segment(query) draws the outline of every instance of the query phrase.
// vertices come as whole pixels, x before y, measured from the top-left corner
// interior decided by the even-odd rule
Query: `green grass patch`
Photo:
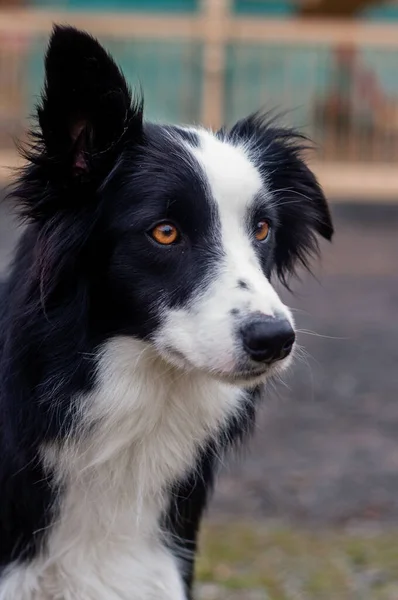
[[[242,589],[242,600],[246,598],[243,590],[264,590],[270,600],[398,600],[398,531],[353,533],[342,531],[309,530],[283,526],[269,526],[252,523],[232,523],[223,525],[208,523],[204,528],[201,541],[201,550],[197,565],[197,579],[202,582],[214,583],[227,590]]]

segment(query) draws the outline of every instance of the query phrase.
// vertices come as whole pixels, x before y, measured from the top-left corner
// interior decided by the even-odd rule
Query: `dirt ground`
[[[334,209],[336,235],[333,245],[322,245],[323,261],[316,266],[316,278],[304,275],[302,281],[294,285],[295,295],[283,294],[288,305],[295,308],[295,317],[300,331],[300,343],[306,349],[283,386],[271,389],[260,415],[256,434],[244,455],[226,465],[221,475],[210,513],[213,519],[251,517],[278,518],[327,525],[344,525],[357,521],[398,522],[398,207],[336,205]],[[5,267],[15,236],[15,230],[4,210],[0,207],[0,270]]]

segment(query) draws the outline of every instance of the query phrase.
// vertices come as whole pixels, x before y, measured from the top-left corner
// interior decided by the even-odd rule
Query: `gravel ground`
[[[337,205],[335,211],[336,236],[333,245],[322,245],[323,259],[316,269],[316,278],[304,275],[301,282],[294,285],[295,295],[284,293],[285,301],[294,308],[305,356],[298,361],[285,385],[271,391],[260,415],[256,434],[244,455],[223,470],[211,510],[211,516],[282,518],[324,524],[344,524],[359,520],[398,522],[398,207]],[[0,207],[0,270],[5,266],[15,235],[13,225]]]

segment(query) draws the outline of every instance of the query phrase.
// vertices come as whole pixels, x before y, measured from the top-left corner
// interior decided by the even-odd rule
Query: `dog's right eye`
[[[175,225],[171,223],[164,222],[155,226],[150,232],[151,237],[159,244],[164,245],[169,245],[174,244],[178,241],[180,237],[180,233]]]

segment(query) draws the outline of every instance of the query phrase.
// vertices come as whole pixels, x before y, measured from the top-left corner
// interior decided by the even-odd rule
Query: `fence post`
[[[231,0],[202,0],[203,26],[202,38],[203,42],[203,83],[202,106],[202,121],[205,126],[216,130],[223,124],[224,112],[224,102],[226,55],[226,49],[228,26],[231,10]]]

